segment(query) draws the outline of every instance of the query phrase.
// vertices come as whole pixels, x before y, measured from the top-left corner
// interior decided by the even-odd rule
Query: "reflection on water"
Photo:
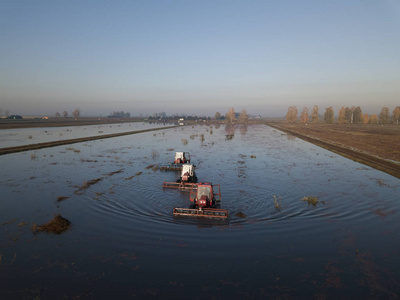
[[[0,197],[0,271],[3,275],[0,295],[1,299],[42,298],[167,298],[171,297],[208,299],[321,298],[394,298],[398,297],[400,287],[398,200],[399,180],[393,177],[344,158],[298,139],[290,140],[288,135],[265,126],[250,125],[229,142],[225,135],[235,133],[235,126],[210,127],[206,126],[186,127],[89,142],[1,156]],[[154,165],[171,162],[176,151],[190,152],[199,180],[220,184],[222,195],[221,207],[230,211],[229,221],[225,222],[172,217],[173,207],[190,207],[189,193],[162,189],[162,181],[175,181],[180,173],[158,170]],[[33,223],[42,224],[53,218],[58,213],[72,222],[72,229],[60,235],[32,234]],[[301,200],[308,195],[319,199],[315,206]]]
[[[248,125],[246,124],[240,124],[239,127],[240,133],[243,137],[247,132],[248,128]]]

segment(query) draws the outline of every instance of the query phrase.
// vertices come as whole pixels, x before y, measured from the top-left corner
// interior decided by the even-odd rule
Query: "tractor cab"
[[[184,164],[183,163],[182,168],[180,179],[178,179],[178,182],[197,182],[197,178],[194,171],[194,166],[191,164]]]
[[[187,152],[176,152],[175,157],[174,163],[177,164],[191,163],[190,162],[190,154]]]
[[[204,182],[197,184],[197,190],[192,189],[190,193],[190,201],[194,203],[193,204],[195,207],[202,208],[204,207],[209,208],[215,207],[216,203],[220,201],[221,199],[220,185],[213,185],[210,183]]]

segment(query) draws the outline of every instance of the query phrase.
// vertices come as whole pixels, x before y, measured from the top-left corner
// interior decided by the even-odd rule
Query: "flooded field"
[[[162,299],[175,297],[179,299],[344,299],[352,298],[367,299],[400,298],[400,225],[398,221],[400,180],[263,125],[235,128],[208,126],[184,127],[132,135],[0,156],[1,171],[0,176],[0,299],[123,298]],[[173,162],[175,151],[190,152],[199,180],[220,184],[222,195],[221,207],[230,211],[229,220],[199,220],[172,216],[173,207],[189,207],[189,194],[175,190],[162,190],[162,181],[176,181],[179,172],[158,170],[158,164]],[[68,229],[59,234],[31,231],[36,226],[47,223],[59,214],[70,222]],[[57,128],[51,133],[57,136],[65,129]]]
[[[75,139],[80,138],[94,136],[98,136],[117,133],[156,128],[164,126],[161,124],[152,124],[140,122],[132,122],[128,123],[120,123],[80,126],[52,127],[24,128],[20,129],[14,129],[0,130],[0,148],[19,146],[33,144],[63,140]]]

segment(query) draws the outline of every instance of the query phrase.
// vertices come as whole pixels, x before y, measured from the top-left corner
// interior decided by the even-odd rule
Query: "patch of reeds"
[[[78,153],[81,151],[78,149],[74,149],[73,152]]]
[[[187,145],[188,144],[188,140],[187,139],[183,139],[181,140],[183,145]]]
[[[276,210],[279,211],[281,210],[281,196],[277,195],[279,196],[273,195],[274,205]]]
[[[192,134],[191,136],[190,134],[190,139],[192,139],[192,140],[198,136],[198,134]]]
[[[31,160],[36,160],[37,158],[36,153],[34,152],[32,153],[31,154]]]
[[[39,232],[46,231],[44,232],[51,233],[60,234],[70,228],[71,224],[72,223],[68,220],[64,218],[59,214],[58,213],[52,220],[45,224],[41,225],[39,225],[33,224],[32,229],[34,233]]]
[[[204,139],[204,134],[202,134],[204,133],[200,134],[200,138],[201,142],[204,142],[205,138]]]
[[[308,197],[304,197],[300,200],[307,202],[309,206],[311,203],[311,205],[316,206],[319,202],[320,204],[320,202],[317,197],[313,196],[306,196]]]

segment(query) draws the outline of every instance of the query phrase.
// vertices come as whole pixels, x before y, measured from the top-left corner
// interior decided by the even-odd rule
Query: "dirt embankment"
[[[312,143],[343,156],[387,173],[400,179],[400,126],[396,125],[385,125],[385,126],[369,124],[290,124],[282,122],[266,122],[267,125]]]

